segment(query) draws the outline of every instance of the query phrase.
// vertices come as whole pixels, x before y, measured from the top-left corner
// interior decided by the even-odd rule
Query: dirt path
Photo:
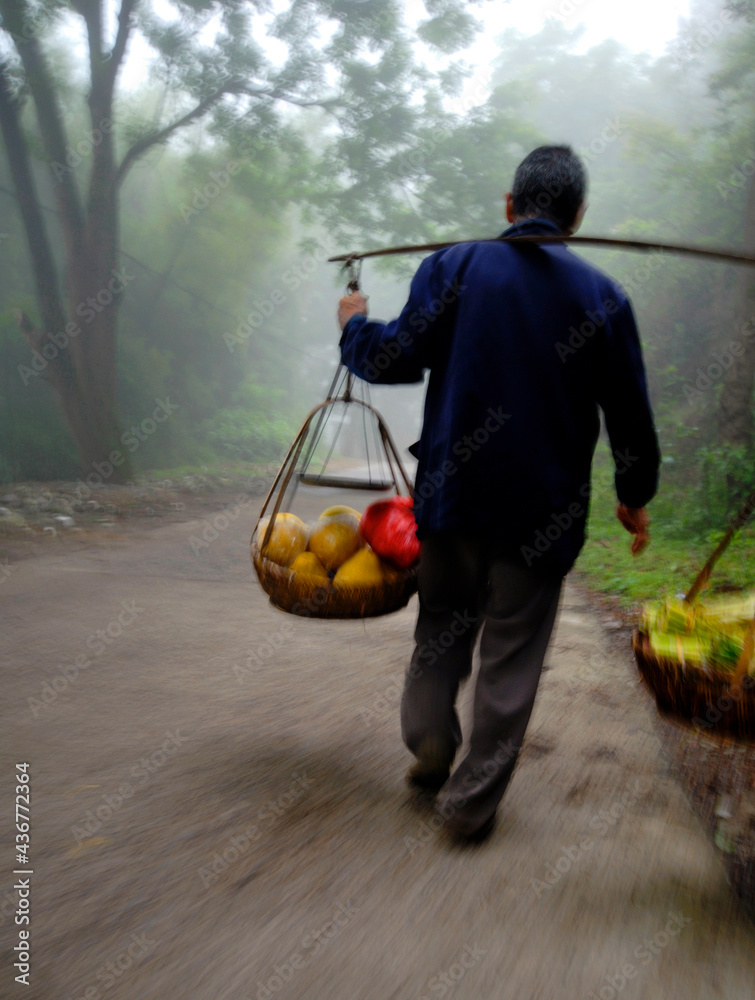
[[[400,742],[397,713],[400,679],[410,648],[414,609],[367,622],[322,622],[286,617],[266,603],[247,557],[253,508],[231,520],[206,547],[195,544],[208,521],[169,525],[35,556],[16,565],[2,584],[2,743],[5,780],[0,792],[0,909],[3,956],[0,996],[42,1000],[313,1000],[384,1000],[450,996],[457,1000],[597,998],[749,999],[755,979],[755,931],[733,899],[720,861],[663,761],[649,702],[638,690],[629,651],[616,653],[578,586],[568,585],[528,739],[493,837],[479,849],[453,849],[434,831],[435,817],[410,805],[402,781],[409,758]],[[32,786],[32,987],[16,984],[11,802],[14,760],[30,762]],[[302,514],[316,513],[330,498],[314,490]]]

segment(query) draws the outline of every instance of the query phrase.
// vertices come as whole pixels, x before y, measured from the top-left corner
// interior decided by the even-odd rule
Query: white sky
[[[484,60],[486,53],[495,52],[494,38],[507,27],[514,27],[526,34],[535,34],[542,28],[548,17],[555,17],[571,29],[584,23],[587,28],[582,48],[587,48],[609,37],[615,38],[634,51],[647,51],[654,55],[661,55],[666,44],[677,33],[678,19],[689,14],[689,0],[634,0],[630,3],[619,0],[510,0],[504,3],[497,0],[488,0],[484,4],[471,8],[478,18],[484,20],[486,28],[484,35],[475,45]]]
[[[488,0],[471,8],[474,15],[485,24],[474,45],[460,55],[475,69],[464,89],[459,110],[470,103],[472,93],[479,93],[480,84],[487,85],[490,77],[490,67],[499,50],[496,40],[507,28],[514,28],[526,35],[536,35],[551,17],[557,19],[570,29],[583,25],[585,30],[576,51],[583,51],[609,38],[614,38],[635,52],[647,52],[654,56],[662,55],[666,46],[677,34],[680,18],[689,16],[690,0],[634,0],[630,3],[617,0],[495,0]],[[421,0],[406,0],[407,10],[420,17],[424,9]]]
[[[465,60],[473,69],[472,82],[464,89],[468,92],[488,81],[491,63],[499,51],[495,40],[506,28],[515,28],[528,36],[539,32],[549,17],[556,18],[572,29],[583,23],[586,29],[579,50],[583,51],[607,38],[614,38],[635,52],[648,52],[655,56],[661,55],[667,43],[676,35],[679,19],[689,15],[690,0],[634,0],[630,3],[618,0],[500,0],[485,0],[480,4],[471,4],[471,12],[484,23],[484,29],[469,49],[454,56]],[[149,54],[147,47],[138,37],[132,37],[121,80],[127,89],[143,81]],[[427,16],[421,0],[404,0],[408,22],[413,23]],[[171,16],[175,11],[161,0],[153,0],[159,13]],[[109,5],[112,20],[120,0],[110,0]],[[448,56],[440,56],[441,66],[448,61]],[[274,0],[274,6],[285,6],[282,0]],[[276,53],[274,44],[269,54],[275,59]]]

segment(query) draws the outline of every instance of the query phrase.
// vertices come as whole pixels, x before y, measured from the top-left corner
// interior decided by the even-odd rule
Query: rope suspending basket
[[[286,455],[262,507],[251,541],[251,557],[261,585],[278,609],[308,618],[362,618],[388,614],[405,606],[417,588],[416,565],[402,568],[378,556],[359,534],[361,513],[345,506],[328,507],[314,525],[307,525],[288,511],[299,485],[394,493],[411,505],[411,485],[385,421],[369,400],[366,383],[355,394],[354,377],[339,366],[326,399],[309,413]],[[362,437],[363,465],[344,474],[334,467],[337,447],[349,433]]]
[[[683,599],[670,600],[646,606],[640,627],[633,637],[633,649],[641,675],[655,696],[659,711],[700,732],[746,741],[755,741],[755,593],[713,596],[704,601],[698,599],[708,584],[714,566],[737,532],[750,518],[755,510],[755,490],[748,498]]]

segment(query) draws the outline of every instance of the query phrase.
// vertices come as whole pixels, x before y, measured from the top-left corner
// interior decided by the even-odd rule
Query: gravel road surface
[[[750,1000],[755,982],[755,932],[730,891],[723,866],[663,758],[649,700],[637,683],[631,655],[604,631],[585,592],[568,582],[526,744],[492,838],[479,847],[462,849],[445,841],[433,811],[412,802],[402,780],[411,758],[401,744],[397,709],[403,668],[410,653],[415,603],[393,616],[349,623],[298,619],[273,609],[260,588],[247,556],[258,500],[245,509],[227,508],[192,522],[90,537],[76,546],[62,542],[13,566],[2,582],[2,749],[0,902],[1,996],[48,1000],[401,1000],[448,996],[456,1000],[614,1000]],[[14,762],[28,762],[31,779],[31,875],[14,876]],[[16,983],[19,932],[31,929],[31,986]],[[299,513],[309,518],[334,501],[326,490],[302,491]],[[19,879],[30,881],[30,925],[15,924]],[[337,498],[363,507],[364,497]]]

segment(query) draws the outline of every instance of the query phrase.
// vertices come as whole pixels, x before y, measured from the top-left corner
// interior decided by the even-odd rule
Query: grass
[[[212,461],[172,466],[170,468],[145,470],[138,473],[138,478],[150,482],[168,479],[172,480],[191,475],[200,475],[212,477],[252,477],[256,476],[271,477],[278,469],[280,462],[271,461],[254,463],[242,461],[216,459]]]
[[[693,501],[680,492],[664,496],[663,485],[658,497],[648,508],[652,520],[650,546],[641,555],[633,556],[630,551],[631,537],[621,526],[615,516],[616,501],[609,464],[598,458],[593,477],[593,493],[588,528],[588,540],[575,566],[594,589],[617,596],[621,605],[627,608],[686,591],[724,533],[727,522],[722,516],[721,529],[707,534],[685,533],[683,527],[684,508]],[[751,522],[735,536],[713,571],[711,589],[748,589],[755,586],[755,524]]]
[[[686,591],[723,534],[726,526],[726,517],[721,515],[720,530],[704,533],[685,529],[692,506],[697,501],[689,492],[674,486],[670,477],[663,481],[658,496],[649,507],[651,518],[651,544],[645,552],[635,558],[630,551],[631,537],[621,526],[615,516],[616,503],[610,454],[602,443],[596,455],[593,477],[593,490],[587,541],[575,567],[594,590],[616,596],[623,607],[630,609],[647,602]],[[714,570],[712,588],[750,589],[755,585],[755,522],[739,532]],[[277,463],[252,464],[218,459],[213,462],[148,471],[141,475],[148,481],[179,478],[184,475],[201,474],[213,477],[271,475]]]

